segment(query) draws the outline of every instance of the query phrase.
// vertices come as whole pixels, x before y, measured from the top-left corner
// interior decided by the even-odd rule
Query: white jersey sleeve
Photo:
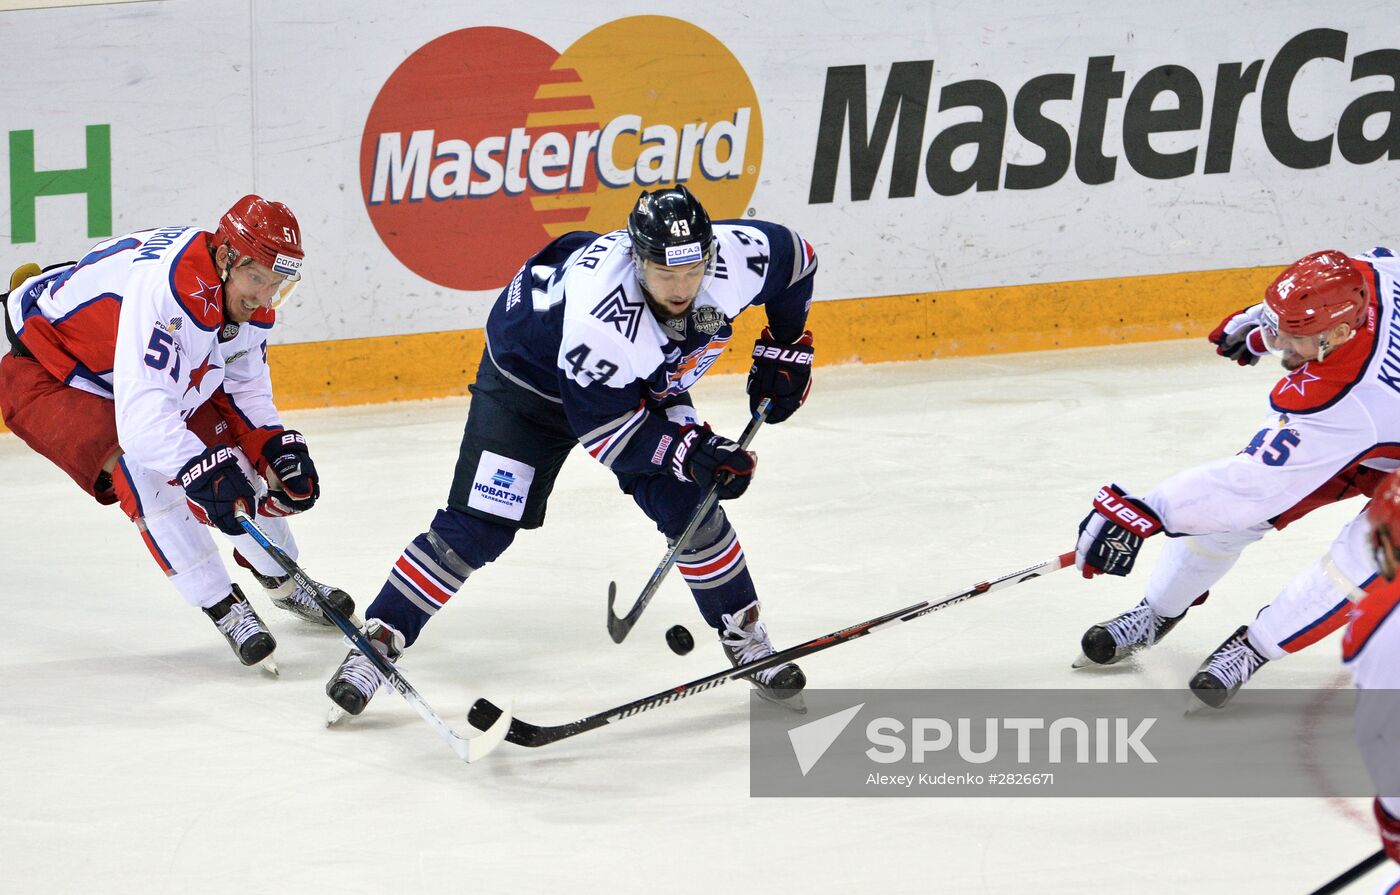
[[[223,388],[232,408],[250,428],[282,428],[282,423],[274,402],[270,370],[267,360],[269,331],[272,321],[256,320],[243,325],[237,338],[223,347],[225,360]]]
[[[1294,417],[1274,415],[1243,450],[1234,456],[1185,471],[1167,479],[1142,498],[1161,518],[1168,532],[1190,535],[1241,530],[1272,520],[1292,508],[1342,470],[1361,459],[1378,440],[1377,426],[1362,401],[1348,399],[1318,414]]]

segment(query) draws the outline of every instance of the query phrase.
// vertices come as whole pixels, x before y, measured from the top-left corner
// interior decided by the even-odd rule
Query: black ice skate
[[[276,646],[276,642],[266,626],[248,602],[237,585],[233,585],[229,596],[213,606],[203,610],[219,629],[243,665],[252,666],[261,663],[273,674],[277,673],[276,667],[269,658]]]
[[[759,620],[759,603],[755,602],[737,612],[720,616],[725,628],[720,633],[720,642],[733,666],[737,666],[763,659],[775,653],[763,622]],[[800,713],[806,713],[806,705],[801,693],[806,684],[805,675],[797,665],[789,662],[744,676],[764,699]]]
[[[352,648],[326,686],[326,693],[340,710],[351,715],[359,715],[385,680],[370,660],[357,649]],[[405,647],[405,637],[391,626],[377,619],[369,619],[362,632],[377,651],[392,662],[398,659]],[[329,723],[336,720],[334,713]]]
[[[328,626],[334,624],[323,613],[310,593],[301,587],[289,576],[271,576],[262,574],[235,550],[235,560],[237,564],[249,570],[265,590],[270,601],[278,608],[288,611],[302,619],[319,625]],[[354,617],[355,607],[352,599],[344,591],[325,585],[320,585],[322,597],[358,628],[360,622]]]
[[[1094,665],[1112,665],[1131,655],[1156,643],[1172,630],[1186,613],[1170,618],[1159,616],[1148,604],[1145,598],[1136,606],[1114,618],[1089,628],[1081,639],[1082,654],[1071,667],[1078,668]],[[1193,605],[1199,604],[1208,595],[1202,595]]]
[[[1207,705],[1218,709],[1223,707],[1252,675],[1268,661],[1247,641],[1248,626],[1242,626],[1210,655],[1189,683],[1192,693]]]

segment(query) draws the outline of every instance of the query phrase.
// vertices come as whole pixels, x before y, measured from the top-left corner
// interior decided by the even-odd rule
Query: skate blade
[[[1186,692],[1185,701],[1185,707],[1183,713],[1183,717],[1191,717],[1195,715],[1211,715],[1218,710],[1202,700],[1197,696],[1196,692],[1188,688]]]
[[[280,677],[280,671],[276,663],[270,655],[255,665],[261,671],[270,675],[275,678]]]
[[[808,708],[803,695],[800,691],[793,695],[785,698],[779,698],[766,692],[760,688],[755,688],[762,699],[767,702],[797,714],[807,715]]]
[[[350,715],[337,705],[332,704],[331,708],[328,710],[325,722],[326,728],[331,728],[336,726]]]
[[[1071,663],[1071,668],[1076,670],[1087,667],[1094,666],[1098,664],[1089,659],[1082,651],[1077,658]]]

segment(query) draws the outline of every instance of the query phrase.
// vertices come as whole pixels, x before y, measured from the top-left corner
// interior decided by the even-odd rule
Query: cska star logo
[[[1279,391],[1280,395],[1291,390],[1296,392],[1301,396],[1305,396],[1305,389],[1309,383],[1320,381],[1321,377],[1312,374],[1308,371],[1306,363],[1304,365],[1286,376],[1285,381]]]
[[[185,393],[191,390],[199,390],[205,377],[211,370],[220,369],[219,365],[211,364],[212,352],[196,367],[190,371],[190,381]]]
[[[219,298],[222,284],[217,282],[212,284],[205,283],[200,277],[195,276],[200,289],[193,292],[190,297],[192,301],[199,302],[203,312],[207,313],[220,311]]]

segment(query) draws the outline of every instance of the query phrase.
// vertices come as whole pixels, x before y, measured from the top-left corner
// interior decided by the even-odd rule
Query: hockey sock
[[[515,529],[493,524],[451,509],[440,510],[430,529],[414,538],[396,561],[379,593],[366,611],[365,619],[376,618],[388,623],[403,634],[407,645],[412,645],[429,619],[459,591],[472,572],[498,557],[513,540]]]
[[[717,506],[692,536],[690,547],[680,552],[676,565],[690,589],[705,622],[717,629],[723,628],[722,615],[734,613],[755,601],[757,597],[742,548],[736,533],[721,510]]]

